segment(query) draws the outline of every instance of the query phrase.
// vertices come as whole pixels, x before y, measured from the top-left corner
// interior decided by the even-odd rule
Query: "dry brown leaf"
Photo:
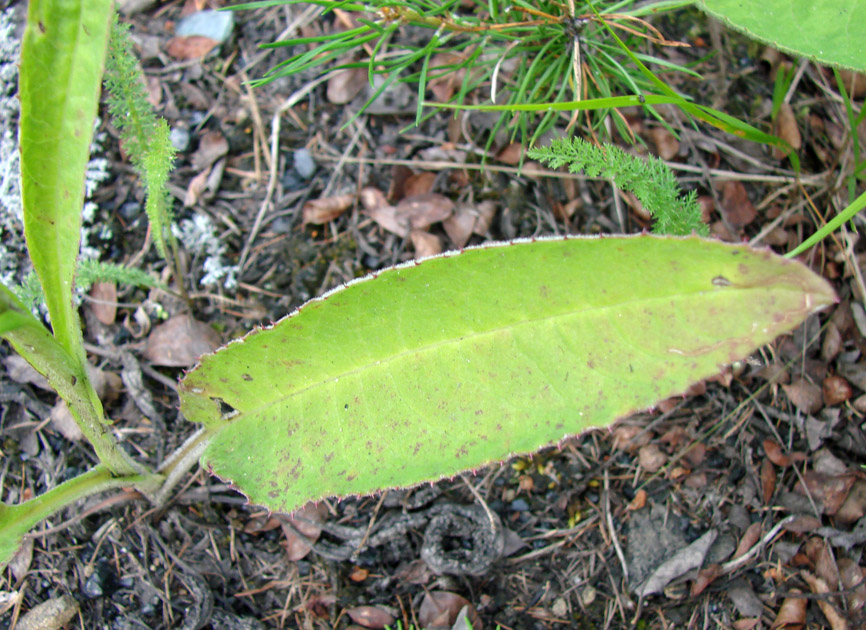
[[[287,554],[289,561],[295,562],[304,558],[312,551],[312,545],[320,536],[322,529],[322,524],[328,515],[327,508],[322,504],[317,504],[313,502],[309,502],[300,509],[293,513],[291,517],[281,516],[281,524],[285,538]]]
[[[523,147],[521,143],[517,142],[512,142],[501,150],[496,156],[497,160],[511,166],[515,166],[519,164],[523,153]]]
[[[83,433],[64,400],[58,399],[54,406],[53,406],[49,415],[52,427],[65,438],[70,441],[76,442],[84,439]]]
[[[380,207],[389,205],[387,200],[383,192],[377,188],[373,187],[365,187],[360,191],[359,198],[366,211],[370,211]]]
[[[750,524],[742,536],[735,552],[731,560],[738,558],[748,552],[760,539],[762,532],[762,526],[760,522]]]
[[[777,477],[775,468],[769,458],[764,458],[761,469],[760,478],[762,493],[762,497],[764,505],[769,505],[771,501],[775,491]]]
[[[651,128],[649,133],[652,140],[655,145],[657,155],[663,160],[671,160],[678,155],[680,146],[679,142],[675,136],[666,128],[660,126]]]
[[[846,525],[854,523],[860,520],[866,513],[866,480],[858,479],[853,485],[843,503],[835,515],[836,520],[840,523]]]
[[[462,608],[471,604],[466,599],[454,593],[443,591],[430,591],[425,594],[419,609],[418,619],[421,626],[427,630],[432,630],[436,628],[451,628]]]
[[[445,196],[434,193],[421,195],[407,196],[396,205],[396,215],[407,221],[411,229],[424,229],[451,216],[454,206],[453,202]]]
[[[25,537],[11,558],[8,562],[7,567],[15,579],[20,582],[27,574],[30,568],[32,560],[35,539],[30,537]]]
[[[110,325],[114,323],[116,317],[117,307],[117,291],[115,282],[94,282],[89,293],[91,299],[90,306],[91,310],[99,321],[105,325]]]
[[[855,613],[861,609],[866,603],[866,583],[864,583],[864,573],[860,566],[855,562],[848,558],[840,558],[837,563],[840,577],[844,589],[848,591],[846,597],[850,611]]]
[[[203,170],[211,166],[219,159],[228,153],[229,148],[227,140],[220,131],[212,130],[203,134],[199,142],[198,148],[193,155],[191,159],[191,163],[194,170],[199,171]]]
[[[795,378],[790,385],[781,385],[792,404],[804,413],[811,414],[817,413],[823,407],[823,397],[821,388],[814,384],[803,378]]]
[[[682,446],[689,442],[690,439],[688,434],[682,426],[675,425],[664,433],[659,439],[665,446],[669,453],[675,452]]]
[[[355,198],[353,194],[340,195],[307,201],[304,205],[302,211],[302,221],[304,225],[308,224],[323,225],[339,217],[354,204]]]
[[[721,185],[722,197],[720,211],[724,219],[732,226],[739,229],[751,223],[756,217],[756,210],[748,196],[746,189],[742,182],[728,180]]]
[[[429,69],[434,78],[428,81],[427,86],[431,91],[438,102],[447,102],[453,95],[457,87],[463,82],[466,71],[465,67],[454,71],[436,70],[436,69],[461,63],[466,58],[459,53],[449,52],[441,52],[434,55],[430,60]]]
[[[690,589],[690,596],[694,598],[700,595],[718,576],[722,575],[723,571],[720,564],[714,563],[700,569],[697,576]]]
[[[822,361],[831,362],[838,355],[841,350],[843,342],[842,334],[834,323],[830,322],[825,329],[824,336],[822,343],[821,354]]]
[[[442,251],[442,243],[438,236],[422,230],[412,230],[409,234],[415,250],[416,258],[423,258],[440,254]]]
[[[189,367],[195,364],[201,355],[215,351],[221,345],[219,337],[211,327],[192,318],[189,314],[183,313],[172,317],[152,330],[148,337],[143,354],[152,364],[173,367]]]
[[[816,599],[817,603],[825,617],[830,624],[831,630],[848,630],[848,624],[846,620],[836,609],[831,602],[825,599]],[[801,571],[801,576],[809,586],[813,593],[823,595],[831,591],[824,579],[813,575],[807,571]]]
[[[837,475],[833,476],[809,470],[802,474],[809,494],[822,508],[822,512],[829,515],[834,515],[843,504],[856,480],[855,475]],[[807,494],[799,481],[794,488],[796,493]]]
[[[826,406],[833,406],[838,405],[847,400],[853,395],[853,390],[850,384],[843,377],[836,375],[831,375],[824,379],[822,386],[823,401]]]
[[[201,58],[205,56],[213,50],[220,42],[204,36],[196,35],[180,36],[171,38],[166,46],[166,50],[169,55],[175,59],[180,60],[189,60]]]
[[[774,134],[784,140],[796,151],[800,149],[802,145],[802,139],[793,110],[789,103],[783,102],[778,113],[774,126]],[[784,158],[787,154],[779,148],[774,148],[774,156],[778,159]]]
[[[771,630],[801,630],[805,625],[807,605],[807,600],[803,598],[793,597],[784,599],[775,620],[771,626]],[[792,589],[792,594],[799,594],[800,590]]]
[[[473,211],[472,207],[465,204],[458,204],[455,209],[454,213],[443,222],[444,229],[450,240],[459,248],[464,247],[468,242],[473,232],[477,217]]]
[[[369,576],[369,570],[361,567],[355,566],[349,575],[348,578],[354,582],[359,583],[365,581]]]
[[[20,617],[16,626],[16,630],[59,630],[72,620],[79,611],[79,603],[70,595],[66,594],[52,598],[33,607],[27,613]]]
[[[424,195],[432,193],[433,186],[437,177],[435,173],[429,172],[419,172],[421,173],[412,174],[407,177],[403,183],[403,197],[410,197],[418,195]]]
[[[838,570],[833,556],[826,541],[816,536],[811,536],[801,548],[801,552],[807,557],[811,566],[819,577],[824,580],[829,584],[835,583]]]
[[[191,179],[184,196],[183,207],[190,207],[196,204],[206,186],[209,173],[209,169],[206,169]]]
[[[648,444],[639,448],[638,457],[639,465],[645,470],[650,473],[654,473],[661,469],[667,461],[668,457],[656,444]]]
[[[398,215],[396,207],[387,204],[372,208],[367,211],[368,215],[382,228],[401,237],[405,238],[409,235],[410,231],[409,221],[407,217]]]
[[[760,617],[755,617],[753,618],[744,618],[734,621],[732,625],[733,630],[753,630],[757,627],[761,620]]]
[[[612,447],[616,450],[624,450],[630,453],[637,451],[642,446],[648,444],[652,437],[649,431],[644,431],[642,427],[631,425],[622,425],[617,427],[613,431],[613,438]]]
[[[783,452],[781,447],[776,441],[769,439],[763,440],[763,447],[766,454],[770,461],[774,464],[781,467],[787,467],[793,462],[805,461],[808,458],[806,454],[799,452],[792,452],[790,455]]]
[[[348,68],[337,70],[331,75],[327,83],[326,96],[328,101],[333,104],[345,104],[349,103],[357,96],[367,83],[368,77],[366,68],[360,67],[356,68]]]
[[[47,391],[54,391],[47,379],[36,371],[24,358],[17,354],[11,354],[4,358],[3,362],[9,378],[18,383],[28,383]]]
[[[642,489],[638,490],[634,497],[627,506],[627,510],[632,511],[642,509],[646,505],[648,496],[646,491]]]
[[[366,628],[377,630],[394,624],[396,619],[392,614],[377,606],[358,606],[345,610],[346,614],[356,623]]]

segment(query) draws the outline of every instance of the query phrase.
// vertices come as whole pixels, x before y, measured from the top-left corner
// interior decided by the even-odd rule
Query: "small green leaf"
[[[182,410],[188,419],[205,424],[211,440],[201,460],[206,467],[237,485],[252,501],[278,511],[291,511],[310,499],[357,494],[430,481],[543,447],[594,426],[602,426],[678,393],[799,324],[806,316],[836,299],[830,286],[803,266],[765,251],[691,238],[638,237],[553,239],[485,247],[389,269],[313,301],[269,329],[254,333],[206,358],[181,384]]]
[[[863,25],[866,21],[866,0],[700,0],[699,4],[708,13],[733,28],[785,52],[806,57],[818,63],[866,72],[866,58],[863,46]]]
[[[55,335],[60,343],[70,354],[84,360],[77,312],[72,300],[73,277],[79,248],[81,216],[83,206],[85,170],[89,155],[112,13],[112,0],[32,0],[29,5],[28,19],[22,45],[20,83],[21,116],[20,121],[21,172],[25,233],[31,258],[42,284]]]

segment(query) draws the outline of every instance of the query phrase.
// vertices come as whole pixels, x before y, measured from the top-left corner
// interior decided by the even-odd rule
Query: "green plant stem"
[[[852,203],[818,231],[793,250],[784,255],[788,258],[797,256],[822,240],[828,235],[834,231],[860,211],[866,207],[866,191]]]
[[[9,557],[17,547],[22,537],[37,524],[61,509],[92,494],[119,487],[134,487],[145,492],[156,488],[161,482],[163,476],[154,474],[122,476],[113,476],[110,470],[104,465],[98,465],[90,471],[65,482],[35,498],[16,505],[0,504],[0,556]]]

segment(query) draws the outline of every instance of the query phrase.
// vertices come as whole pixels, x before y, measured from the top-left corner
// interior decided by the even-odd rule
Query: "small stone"
[[[190,141],[190,134],[188,130],[181,128],[172,128],[170,132],[170,141],[175,150],[181,153],[185,152],[188,149]]]
[[[315,172],[316,168],[316,164],[309,150],[305,148],[301,148],[294,152],[293,159],[293,165],[295,170],[302,178],[307,180],[311,178]]]
[[[529,510],[529,506],[527,502],[522,498],[518,498],[511,502],[510,509],[517,512],[523,512]]]
[[[234,27],[234,14],[230,11],[223,11],[205,10],[190,15],[183,19],[176,26],[176,36],[200,36],[207,37],[220,43],[226,42]]]

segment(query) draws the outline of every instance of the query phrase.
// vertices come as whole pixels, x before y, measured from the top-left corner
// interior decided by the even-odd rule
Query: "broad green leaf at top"
[[[866,27],[866,0],[699,0],[699,5],[708,13],[729,26],[784,52],[806,57],[817,63],[860,71],[866,71],[866,46],[863,41]]]
[[[291,511],[309,500],[357,494],[431,481],[546,446],[594,426],[603,426],[675,394],[798,325],[808,315],[836,299],[828,284],[801,265],[761,250],[699,239],[642,237],[552,239],[479,248],[385,270],[311,302],[267,330],[259,331],[206,357],[181,383],[182,411],[188,419],[204,424],[209,441],[201,462],[215,474],[234,483],[251,501],[277,511]]]
[[[20,122],[21,170],[25,234],[31,259],[42,285],[56,338],[69,353],[84,360],[77,313],[72,301],[72,289],[75,264],[79,251],[81,216],[83,206],[85,173],[96,114],[113,5],[112,0],[31,0],[21,53],[20,92],[21,109]]]

